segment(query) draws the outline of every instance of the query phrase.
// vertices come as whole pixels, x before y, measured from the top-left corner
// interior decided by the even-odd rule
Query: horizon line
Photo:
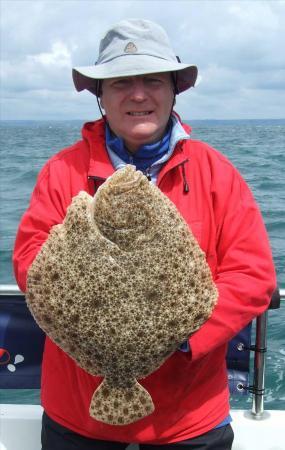
[[[240,118],[228,119],[224,118],[214,119],[210,118],[198,119],[183,119],[182,121],[184,120],[196,122],[199,121],[210,121],[214,122],[225,121],[231,122],[229,121],[285,121],[285,117],[283,118]],[[100,120],[100,116],[99,118],[95,118],[93,119],[89,118],[63,119],[52,118],[30,119],[1,119],[0,117],[0,122],[17,121],[33,122],[34,121],[40,122],[41,121],[58,121],[62,122],[73,121],[91,121]]]

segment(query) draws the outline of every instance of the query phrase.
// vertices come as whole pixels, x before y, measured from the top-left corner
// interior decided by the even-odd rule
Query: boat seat
[[[40,384],[41,366],[45,335],[36,323],[27,307],[23,293],[16,292],[11,295],[4,295],[1,292],[0,301],[0,389],[40,389]],[[231,394],[245,395],[252,391],[250,384],[250,351],[266,351],[266,349],[257,349],[256,342],[252,345],[252,337],[255,324],[251,323],[229,342],[226,360],[227,360],[229,386]],[[274,294],[269,309],[277,309],[280,305],[280,296],[277,289]]]

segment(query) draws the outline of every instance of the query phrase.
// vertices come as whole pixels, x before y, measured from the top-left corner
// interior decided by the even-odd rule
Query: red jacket
[[[179,142],[172,156],[159,173],[157,184],[160,189],[174,202],[189,225],[205,253],[219,292],[218,303],[211,317],[190,339],[192,354],[178,351],[165,362],[162,367],[141,382],[152,395],[156,409],[151,415],[133,424],[118,427],[104,424],[89,417],[89,406],[92,395],[102,379],[88,374],[51,341],[47,337],[43,360],[42,379],[42,403],[48,415],[57,422],[83,435],[96,439],[162,444],[191,438],[207,432],[221,422],[229,414],[228,387],[225,360],[227,342],[248,323],[267,308],[272,292],[276,285],[275,273],[268,239],[259,210],[246,184],[237,171],[226,158],[204,143],[192,140]],[[20,223],[15,246],[14,257],[15,274],[20,288],[25,292],[27,270],[46,239],[52,226],[62,222],[72,198],[82,189],[94,195],[94,186],[99,184],[114,171],[105,148],[104,125],[101,120],[94,123],[86,123],[83,129],[83,140],[53,156],[40,172],[30,205]],[[189,192],[185,187],[185,181],[189,187]]]

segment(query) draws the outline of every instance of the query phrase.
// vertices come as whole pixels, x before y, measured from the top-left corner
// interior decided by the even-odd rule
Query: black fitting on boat
[[[255,395],[256,396],[264,396],[265,392],[265,391],[264,387],[263,389],[259,389],[257,388],[253,385],[246,387],[245,385],[244,388],[246,390],[248,390],[248,392]]]
[[[244,347],[243,350],[247,350],[252,351],[259,353],[266,353],[267,351],[267,347],[261,347],[261,348],[255,345],[252,345],[248,347]]]
[[[250,350],[258,353],[266,353],[267,351],[267,347],[260,348],[255,345],[251,345],[250,348]]]

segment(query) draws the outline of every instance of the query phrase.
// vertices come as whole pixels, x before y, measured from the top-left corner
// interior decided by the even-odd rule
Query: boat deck
[[[232,410],[231,413],[233,420],[232,424],[235,434],[234,445],[232,450],[285,450],[285,411],[281,411],[273,410],[264,412],[262,419],[256,420],[249,411],[236,410]],[[42,407],[35,405],[12,405],[0,404],[0,450],[40,450],[40,436]],[[128,450],[138,450],[137,445],[133,444],[128,447]]]

